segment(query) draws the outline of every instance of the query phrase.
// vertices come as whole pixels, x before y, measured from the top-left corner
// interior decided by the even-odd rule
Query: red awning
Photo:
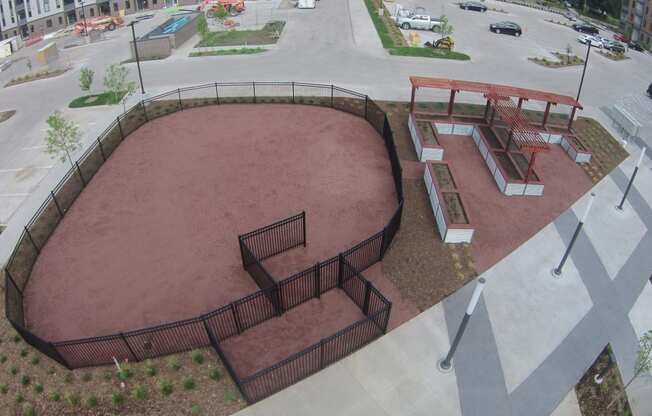
[[[412,76],[410,79],[412,86],[418,88],[429,88],[442,89],[489,94],[494,94],[500,96],[518,98],[522,98],[526,100],[534,100],[549,103],[566,105],[583,109],[582,105],[574,98],[570,96],[541,91],[496,84],[479,82],[425,77]]]

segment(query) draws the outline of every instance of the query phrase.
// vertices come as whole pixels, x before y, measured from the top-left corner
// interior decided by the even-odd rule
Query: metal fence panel
[[[293,96],[292,93],[293,91],[291,82],[255,82],[256,98],[256,103],[276,103],[291,104]]]
[[[102,148],[107,159],[114,152],[122,141],[122,137],[119,128],[117,118],[106,130],[100,137],[99,140],[102,145]]]
[[[296,274],[278,283],[278,285],[283,312],[286,311],[303,303],[315,297],[319,296],[320,284],[318,271],[319,271],[318,265]]]
[[[40,248],[44,247],[51,234],[53,233],[62,217],[54,199],[50,197],[44,203],[39,210],[37,214],[36,220],[30,223],[27,228],[34,243]]]
[[[375,101],[368,99],[367,104],[367,109],[366,116],[367,120],[382,137],[384,133],[385,123],[385,113]]]
[[[18,289],[22,291],[24,290],[29,279],[30,273],[38,255],[38,252],[27,236],[27,232],[25,230],[21,235],[10,260],[6,268],[10,273]]]
[[[105,160],[102,147],[96,142],[93,146],[88,149],[78,162],[80,170],[85,182],[88,184],[92,178],[97,172],[103,164]]]
[[[244,234],[239,237],[239,240],[246,245],[257,259],[261,261],[278,254],[298,246],[306,244],[305,211],[302,213],[292,216],[269,225]]]
[[[332,90],[331,86],[320,84],[298,83],[294,83],[294,104],[313,105],[328,107],[332,106],[331,94]]]
[[[181,106],[184,109],[192,108],[217,104],[217,94],[214,84],[205,84],[205,85],[193,87],[183,88],[179,90],[179,95]]]
[[[25,326],[22,291],[17,286],[5,270],[5,313],[8,320],[14,324],[25,328]]]
[[[203,317],[205,323],[208,329],[216,341],[222,341],[227,339],[242,332],[234,304],[233,303],[208,314]]]
[[[83,339],[75,341],[67,341],[54,343],[54,347],[69,365],[72,368],[78,368],[108,364],[112,364],[114,356],[118,361],[127,360],[131,362],[137,361],[137,357],[134,355],[129,346],[121,335],[113,335],[109,336]]]
[[[209,342],[208,335],[201,319],[197,318],[188,320],[176,322],[155,327],[136,331],[132,331],[124,334],[125,339],[135,356],[140,360],[189,350],[208,346]]]
[[[242,326],[243,331],[259,324],[278,315],[277,314],[277,310],[274,304],[269,299],[271,291],[261,291],[233,303],[234,308],[239,321]],[[276,291],[275,287],[272,291]]]
[[[254,103],[254,82],[238,82],[236,83],[218,83],[218,88],[219,100],[221,104],[246,103]]]
[[[365,118],[365,96],[348,90],[337,87],[334,87],[333,94],[333,108],[364,118]]]
[[[361,272],[363,271],[380,260],[382,256],[382,252],[384,231],[380,231],[368,239],[360,243],[354,247],[348,250],[344,254],[344,258],[356,271]]]
[[[120,118],[120,124],[122,128],[123,133],[125,137],[132,133],[134,131],[147,122],[147,115],[145,107],[142,103],[138,103],[129,109]]]

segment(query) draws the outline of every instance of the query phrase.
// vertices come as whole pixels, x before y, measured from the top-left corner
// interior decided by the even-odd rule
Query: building
[[[0,33],[3,40],[15,36],[20,36],[24,38],[39,36],[61,29],[83,19],[84,15],[88,18],[104,15],[125,15],[145,10],[158,9],[163,7],[176,5],[177,0],[0,0]]]
[[[652,0],[623,0],[623,7],[621,13],[621,23],[626,33],[631,33],[631,39],[652,48]]]

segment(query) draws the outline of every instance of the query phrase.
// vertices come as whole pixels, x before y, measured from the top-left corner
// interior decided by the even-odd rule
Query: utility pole
[[[137,66],[140,84],[141,90],[142,95],[145,95],[145,93],[142,76],[139,60],[138,50],[135,32],[135,28],[134,27],[135,21],[132,21],[130,24],[132,30],[132,34],[133,44],[135,55]]]
[[[592,44],[590,40],[587,40],[587,44],[588,46],[583,69],[579,87],[576,99],[576,101],[579,101],[580,96],[584,80],[588,62],[589,58],[589,54],[591,49]]]

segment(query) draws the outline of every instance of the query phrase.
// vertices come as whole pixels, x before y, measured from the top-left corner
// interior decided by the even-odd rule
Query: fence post
[[[273,289],[272,290],[272,296],[276,303],[277,303],[276,307],[277,311],[277,316],[281,316],[282,315],[284,311],[283,310],[282,296],[282,292],[279,284],[275,284]]]
[[[241,257],[242,261],[243,269],[246,269],[247,265],[245,262],[244,248],[243,245],[244,245],[243,240],[241,236],[238,236],[239,245]]]
[[[183,109],[181,98],[180,88],[178,88],[178,102],[180,110],[184,110]]]
[[[215,85],[216,98],[216,102],[219,106],[220,102],[218,90],[218,85],[216,81],[214,85]]]
[[[254,102],[255,104],[257,101],[256,94],[255,81],[252,81],[253,92],[253,96]]]
[[[332,83],[331,85],[331,89],[330,100],[331,108],[335,107],[334,106],[334,87]]]
[[[76,163],[75,161],[75,165],[77,169],[78,173],[83,185],[84,188],[87,184],[83,176],[80,168],[77,161]]]
[[[145,106],[144,102],[145,101],[141,100],[141,104],[143,111],[146,122],[148,122],[149,121]]]
[[[138,357],[137,357],[132,348],[128,342],[124,334],[125,333],[120,332],[119,334],[121,338],[127,347],[130,353],[134,359],[134,361],[139,361]]]
[[[338,288],[342,288],[343,286],[343,279],[342,272],[344,264],[342,252],[338,256],[338,267],[337,284]]]
[[[381,250],[379,258],[379,260],[382,260],[384,258],[385,250],[385,246],[387,230],[387,229],[386,225],[383,229],[382,237],[381,242]]]
[[[103,150],[103,147],[100,140],[99,141],[99,136],[96,140],[99,146],[101,153],[102,156],[104,161],[106,161],[106,156]]]
[[[56,355],[56,357],[60,359],[60,363],[64,365],[68,370],[72,370],[72,368],[67,361],[59,352],[56,348],[56,347],[53,343],[49,342],[48,345],[51,349]]]
[[[19,293],[22,297],[22,292],[18,287],[15,281],[7,268],[4,268],[5,273],[8,278]],[[6,286],[5,288],[5,292],[7,290]],[[5,296],[6,298],[6,293]]]
[[[364,118],[367,119],[367,115],[368,99],[369,99],[368,95],[365,95],[365,103],[364,114]]]
[[[303,246],[306,247],[306,222],[305,211],[302,212],[303,231]]]
[[[295,104],[295,83],[296,82],[292,81],[292,103]]]
[[[51,192],[51,196],[55,204],[57,210],[61,218],[63,218],[63,212],[52,190]]]
[[[125,140],[124,139],[124,135],[120,120],[120,117],[116,117],[121,137],[121,141]]]
[[[320,298],[321,291],[320,282],[320,263],[316,263],[315,267],[314,276],[314,286],[315,284],[314,291],[314,295],[316,298]]]
[[[231,303],[231,309],[236,328],[238,334],[241,334],[243,331],[242,327],[237,310],[237,303]]]
[[[389,322],[389,321],[391,314],[392,304],[390,303],[387,309],[387,311],[384,324],[383,327],[383,333],[386,333]]]
[[[24,228],[24,229],[29,239],[35,250],[38,254],[40,254],[40,250],[38,246],[36,244],[31,235],[26,225]]]
[[[371,284],[369,280],[365,280],[365,296],[363,306],[363,314],[368,317],[369,311],[369,306],[371,290]]]
[[[323,370],[324,368],[324,339],[322,338],[319,343],[320,355],[320,370]]]

